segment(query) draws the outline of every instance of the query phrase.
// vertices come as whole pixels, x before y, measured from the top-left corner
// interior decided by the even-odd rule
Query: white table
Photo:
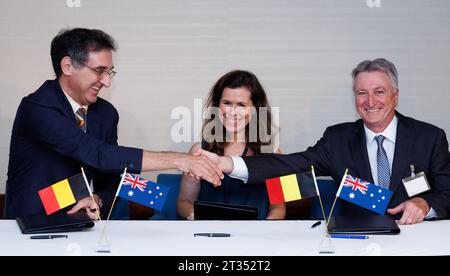
[[[310,227],[314,221],[160,221],[110,221],[107,230],[109,240],[112,245],[112,252],[107,254],[96,253],[95,249],[102,229],[101,223],[96,223],[95,227],[87,231],[67,233],[68,239],[63,238],[48,240],[31,240],[28,235],[22,235],[14,220],[0,220],[0,255],[146,255],[207,256],[267,256],[290,255],[319,255],[318,251],[324,229],[323,223],[319,227],[312,229]],[[401,234],[390,236],[371,236],[366,240],[332,239],[332,244],[335,250],[335,255],[450,255],[450,220],[426,222],[414,225],[401,226]],[[220,238],[192,237],[195,232],[223,232],[230,233],[232,237]]]

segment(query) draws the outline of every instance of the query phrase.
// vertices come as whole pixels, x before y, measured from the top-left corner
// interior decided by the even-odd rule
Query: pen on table
[[[30,239],[47,239],[64,238],[68,238],[68,236],[66,235],[37,235],[33,236],[30,236]]]
[[[314,223],[311,227],[312,228],[314,228],[320,225],[321,225],[321,221],[318,221]]]
[[[339,234],[330,234],[329,237],[334,238],[352,239],[368,239],[369,237],[370,236],[362,235],[355,235]]]
[[[203,237],[230,237],[231,235],[227,233],[194,233],[194,237],[200,236]]]

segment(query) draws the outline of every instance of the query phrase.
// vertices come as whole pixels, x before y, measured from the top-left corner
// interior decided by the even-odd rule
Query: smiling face
[[[225,88],[223,91],[219,106],[220,111],[220,115],[219,117],[227,132],[235,134],[240,133],[245,134],[245,128],[251,120],[251,116],[253,104],[251,98],[251,92],[247,88],[243,87],[237,88]]]
[[[82,106],[92,104],[96,102],[100,90],[104,87],[109,87],[111,83],[111,80],[108,74],[100,74],[97,72],[104,72],[113,68],[112,55],[111,50],[104,49],[99,51],[90,52],[84,66],[83,63],[79,69],[78,66],[69,66],[63,73],[67,79],[67,87],[64,87],[69,90],[66,91],[76,102]]]
[[[382,132],[391,122],[395,115],[395,108],[397,107],[399,98],[399,91],[394,89],[388,75],[381,71],[372,71],[370,72],[361,72],[356,76],[354,88],[355,102],[355,106],[365,125],[372,131],[376,133]]]

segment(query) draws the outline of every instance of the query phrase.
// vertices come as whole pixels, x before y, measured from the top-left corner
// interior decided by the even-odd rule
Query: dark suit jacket
[[[119,176],[125,165],[132,171],[139,172],[141,168],[142,157],[143,151],[139,149],[117,146],[117,126],[119,118],[117,111],[110,103],[100,98],[93,104],[89,106],[87,116],[87,133],[83,132],[77,125],[74,113],[57,80],[51,80],[45,82],[37,91],[22,99],[15,118],[11,137],[7,184],[6,189],[5,216],[11,218],[29,214],[44,213],[44,209],[38,194],[39,190],[71,176],[80,173],[83,166],[89,179],[93,178],[95,191],[102,199],[104,204],[103,209],[108,210],[116,188],[120,180]]]
[[[367,149],[363,121],[360,119],[355,122],[335,125],[327,128],[322,138],[313,147],[309,147],[306,151],[287,155],[268,155],[244,158],[249,171],[249,183],[263,183],[265,179],[310,170],[310,165],[314,165],[317,175],[329,175],[339,184],[347,167],[350,174],[373,183]],[[401,179],[410,176],[410,164],[414,164],[417,172],[424,171],[432,188],[429,192],[419,195],[436,211],[438,218],[448,218],[450,214],[450,155],[445,132],[441,129],[429,124],[395,113],[398,117],[398,124],[390,188],[395,193],[390,204],[390,209],[409,199]],[[368,211],[350,203],[342,202],[342,207],[344,214],[366,214]]]

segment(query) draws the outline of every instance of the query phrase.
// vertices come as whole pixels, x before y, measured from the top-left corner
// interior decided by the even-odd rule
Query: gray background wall
[[[326,126],[345,121],[353,121],[358,118],[353,106],[350,72],[357,63],[365,59],[386,57],[395,63],[400,74],[400,112],[437,125],[450,134],[449,84],[450,70],[450,0],[383,0],[379,1],[353,0],[338,1],[332,0],[217,0],[160,0],[138,1],[110,0],[28,0],[1,0],[0,8],[0,192],[4,192],[7,170],[10,135],[15,112],[21,98],[37,89],[45,79],[53,78],[49,53],[50,41],[63,27],[83,27],[103,29],[114,37],[120,46],[113,59],[118,73],[111,88],[102,90],[101,96],[114,104],[121,115],[119,127],[119,144],[154,150],[188,151],[191,142],[176,143],[171,140],[171,129],[178,120],[171,119],[171,111],[178,106],[184,106],[193,111],[194,99],[205,99],[210,88],[221,75],[233,69],[245,69],[254,72],[266,88],[272,106],[280,107],[281,149],[286,153],[302,150],[320,138]],[[368,4],[380,2],[382,6],[370,8]],[[154,178],[156,173],[148,173],[148,177]],[[68,3],[74,3],[77,7],[69,7]]]

